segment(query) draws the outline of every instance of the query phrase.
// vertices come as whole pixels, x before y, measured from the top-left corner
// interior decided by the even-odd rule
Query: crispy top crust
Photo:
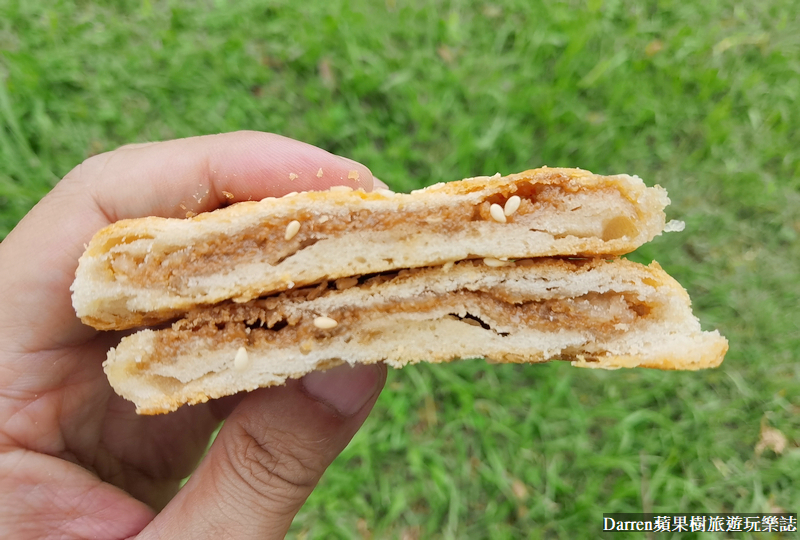
[[[73,303],[81,320],[99,329],[120,329],[161,322],[180,315],[192,308],[231,299],[242,303],[256,297],[330,279],[396,269],[428,266],[472,258],[533,257],[563,255],[614,255],[629,252],[662,232],[665,223],[664,208],[670,202],[662,187],[647,188],[639,178],[625,175],[599,176],[583,170],[542,168],[504,177],[479,177],[430,187],[407,194],[338,190],[302,193],[254,202],[245,202],[185,220],[152,217],[120,221],[96,233],[80,261],[73,287]],[[513,197],[520,198],[518,208],[510,213],[497,212]]]
[[[505,176],[480,176],[453,182],[435,184],[408,194],[396,193],[388,197],[384,191],[368,192],[361,190],[310,191],[290,194],[279,198],[268,197],[260,201],[243,201],[224,208],[194,216],[185,220],[173,218],[149,217],[121,220],[104,228],[95,235],[86,250],[85,256],[96,256],[106,253],[121,241],[131,241],[158,233],[166,228],[180,226],[197,229],[199,224],[214,223],[232,223],[242,217],[260,214],[275,214],[295,211],[322,203],[343,206],[353,206],[355,211],[363,202],[391,200],[398,211],[403,211],[405,205],[436,200],[444,196],[449,198],[479,193],[488,190],[499,193],[512,194],[516,191],[515,186],[522,182],[530,182],[540,185],[557,185],[574,192],[581,190],[610,188],[618,191],[631,202],[638,203],[647,196],[648,190],[659,195],[652,201],[654,207],[661,205],[659,210],[663,210],[669,203],[666,191],[658,186],[648,189],[639,177],[626,175],[601,176],[581,169],[543,167]]]

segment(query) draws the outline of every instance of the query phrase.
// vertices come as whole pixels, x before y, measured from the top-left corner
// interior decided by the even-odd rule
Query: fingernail
[[[346,157],[337,154],[336,157],[337,157],[342,160],[343,160],[349,164],[358,166],[359,167],[365,167],[364,165],[356,161]]]
[[[307,395],[332,407],[343,416],[349,417],[357,413],[374,395],[382,378],[382,371],[378,365],[358,365],[351,367],[347,363],[326,371],[315,371],[305,376],[301,379],[303,387]]]
[[[390,189],[388,185],[378,178],[374,176],[373,177],[373,190],[378,189]]]
[[[350,170],[355,170],[359,176],[357,181],[362,183],[362,187],[367,188],[365,181],[367,177],[372,178],[373,182],[372,189],[383,187],[385,184],[375,180],[370,169],[361,163],[346,157],[338,155],[335,156],[347,163]]]

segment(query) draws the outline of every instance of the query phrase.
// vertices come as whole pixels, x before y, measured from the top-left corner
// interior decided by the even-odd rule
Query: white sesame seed
[[[521,204],[521,200],[519,196],[514,195],[507,200],[504,206],[504,212],[505,216],[510,216],[514,214],[517,210]]]
[[[491,267],[499,267],[508,266],[512,264],[507,261],[503,261],[496,258],[487,257],[483,259],[484,265]]]
[[[320,167],[316,174],[317,177],[320,178],[323,176],[323,169],[321,168]]]
[[[493,203],[490,207],[490,212],[491,216],[496,222],[503,223],[507,222],[503,209],[499,204]]]
[[[238,371],[242,371],[246,369],[249,365],[249,357],[246,348],[242,346],[238,348],[234,360],[234,369]]]
[[[331,318],[322,316],[314,319],[313,325],[320,329],[331,329],[337,326],[338,322]]]
[[[352,187],[341,185],[337,185],[339,186],[332,186],[329,190],[332,192],[349,192],[354,191]]]
[[[354,277],[347,277],[343,278],[340,278],[335,281],[335,285],[338,290],[345,290],[354,286],[358,284],[358,278]]]
[[[285,233],[285,240],[289,240],[293,238],[298,232],[300,228],[300,224],[298,220],[293,220],[287,225]]]

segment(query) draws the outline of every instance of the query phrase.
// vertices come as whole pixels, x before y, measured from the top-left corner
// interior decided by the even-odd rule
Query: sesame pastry
[[[339,278],[474,259],[490,261],[551,256],[609,257],[627,253],[662,233],[665,227],[664,209],[670,202],[662,187],[646,187],[640,178],[626,175],[602,176],[578,169],[542,168],[502,177],[479,177],[433,186],[404,195],[381,189],[370,193],[340,185],[323,192],[302,192],[255,202],[243,202],[186,219],[148,218],[118,221],[97,233],[81,258],[72,289],[74,307],[82,321],[98,329],[123,329],[169,321],[195,308],[225,301],[246,302],[258,297]]]
[[[625,260],[543,258],[502,261],[494,265],[478,259],[434,267],[402,270],[333,280],[243,302],[225,301],[207,309],[192,309],[168,328],[143,330],[124,338],[108,355],[104,368],[116,393],[135,403],[139,414],[156,414],[242,391],[282,384],[287,380],[346,362],[350,364],[384,362],[396,368],[422,361],[439,362],[480,357],[492,362],[537,363],[560,359],[579,367],[612,369],[624,367],[693,370],[719,366],[729,345],[717,331],[703,331],[692,313],[688,293],[656,263],[646,266]]]

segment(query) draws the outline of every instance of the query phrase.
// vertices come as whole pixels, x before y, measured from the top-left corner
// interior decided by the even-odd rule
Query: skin
[[[99,229],[120,219],[152,215],[178,217],[212,210],[228,203],[225,191],[239,201],[345,184],[366,189],[383,186],[365,166],[299,142],[266,133],[239,132],[156,143],[132,145],[90,158],[70,172],[0,244],[0,418],[0,538],[213,539],[283,538],[292,520],[324,472],[366,419],[385,382],[385,366],[342,367],[312,374],[283,386],[234,396],[160,416],[136,416],[133,405],[114,394],[101,368],[108,349],[121,339],[117,332],[98,332],[80,323],[72,307],[69,289],[84,246]],[[223,419],[227,420],[210,450],[205,453],[209,437]],[[180,481],[192,472],[192,478],[179,492]],[[352,170],[358,171],[358,181],[347,178]]]

